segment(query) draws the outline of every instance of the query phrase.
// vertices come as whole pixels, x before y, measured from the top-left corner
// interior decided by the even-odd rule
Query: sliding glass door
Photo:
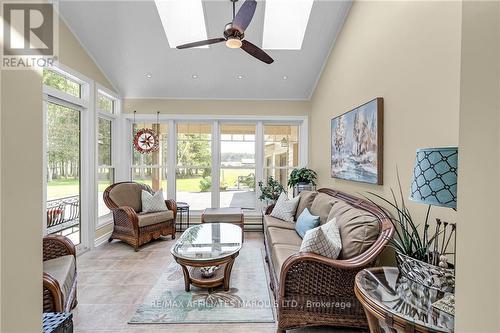
[[[46,162],[46,194],[47,234],[58,234],[66,236],[76,245],[80,244],[82,240],[81,233],[80,205],[81,189],[81,141],[80,137],[81,127],[81,110],[77,107],[73,107],[68,104],[50,101],[46,103]]]

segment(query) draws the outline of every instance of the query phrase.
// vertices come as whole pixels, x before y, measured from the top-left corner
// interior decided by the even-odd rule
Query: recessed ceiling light
[[[265,0],[265,12],[263,38],[263,49],[276,49],[299,50],[301,49],[305,33],[309,19],[314,0]],[[287,32],[285,35],[283,31]]]
[[[287,80],[289,78],[287,77],[289,76],[286,75],[282,76],[283,81],[284,80]]]
[[[203,40],[207,39],[207,34],[204,14],[203,9],[202,0],[154,0],[170,47],[174,48],[179,45],[195,41]],[[208,46],[203,46],[200,48],[208,48]]]
[[[236,78],[239,79],[243,79],[243,75],[237,75]]]
[[[148,78],[152,78],[152,74],[151,73],[147,73],[144,75]]]
[[[192,77],[193,79],[197,79],[200,77],[196,74],[193,74]]]

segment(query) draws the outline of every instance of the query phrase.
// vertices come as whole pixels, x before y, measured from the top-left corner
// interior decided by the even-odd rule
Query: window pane
[[[137,167],[132,167],[132,180],[136,182],[148,185],[156,192],[161,188],[165,199],[167,199],[167,168],[159,168]]]
[[[211,166],[211,124],[201,123],[179,123],[177,126],[177,167],[200,167],[205,168]]]
[[[202,210],[211,207],[211,188],[212,190],[211,172],[211,168],[178,168],[176,174],[176,190],[177,192],[176,197],[177,201],[187,202],[192,210]]]
[[[110,213],[110,211],[105,204],[103,198],[103,194],[106,188],[114,183],[114,168],[98,168],[98,175],[97,173],[98,181],[98,194],[97,192],[98,198],[98,216],[101,217],[106,215]]]
[[[80,111],[53,103],[47,103],[47,166],[47,200],[46,204],[47,234],[62,234],[70,238],[75,245],[80,243],[80,119]]]
[[[109,166],[113,165],[112,164],[112,123],[110,120],[99,118],[98,121],[98,165]]]
[[[251,209],[255,209],[255,169],[223,169],[220,170],[220,207],[237,207]]]
[[[147,154],[142,154],[137,151],[132,146],[133,156],[133,166],[147,166],[156,165],[167,166],[168,155],[167,148],[168,139],[167,135],[167,131],[168,125],[164,124],[138,123],[140,124],[133,124],[133,137],[137,131],[143,128],[147,128],[152,129],[158,134],[160,143],[159,144],[159,149],[155,152]]]
[[[298,137],[299,129],[299,125],[264,125],[264,141],[265,146],[264,157],[264,163],[266,167],[294,167],[298,166],[299,148],[299,135]]]
[[[43,83],[46,85],[74,96],[80,98],[81,96],[81,85],[78,83],[58,73],[51,71],[47,69],[43,69]]]
[[[114,113],[114,109],[115,101],[111,98],[101,93],[98,93],[98,107],[100,112]]]
[[[221,124],[221,167],[255,167],[255,125]]]
[[[287,190],[287,184],[290,174],[293,169],[280,169],[268,168],[264,168],[264,180],[267,181],[268,177],[271,176],[276,180],[279,181]],[[291,191],[287,191],[290,192],[289,195]]]

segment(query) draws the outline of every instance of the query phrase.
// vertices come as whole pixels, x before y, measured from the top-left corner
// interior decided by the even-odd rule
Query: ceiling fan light
[[[238,48],[240,48],[242,45],[242,43],[240,39],[236,38],[232,37],[234,38],[231,38],[227,39],[226,44],[226,46],[233,49]]]

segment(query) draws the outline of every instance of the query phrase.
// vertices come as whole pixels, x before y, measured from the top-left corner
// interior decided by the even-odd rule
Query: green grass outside
[[[47,200],[77,195],[79,194],[79,182],[75,179],[57,179],[49,182],[47,188]],[[197,177],[177,179],[177,191],[182,192],[200,192],[200,182],[202,178],[201,176],[197,176]],[[221,185],[231,187],[236,185],[238,176],[251,174],[253,170],[221,170]],[[100,194],[109,186],[109,182],[101,181],[98,185],[98,190]],[[138,182],[151,186],[151,180],[135,180]],[[161,187],[165,192],[167,188],[167,181],[162,179]]]

